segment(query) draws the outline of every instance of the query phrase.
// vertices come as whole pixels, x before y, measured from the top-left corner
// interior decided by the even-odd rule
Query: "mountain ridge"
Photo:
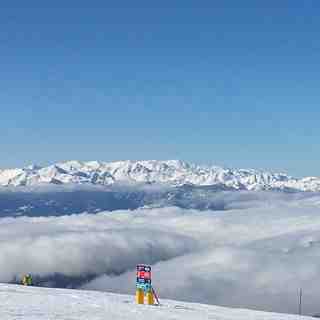
[[[191,185],[198,186],[216,186],[220,185],[237,190],[247,190],[251,191],[262,190],[286,190],[312,192],[320,192],[320,177],[313,177],[295,178],[286,174],[253,169],[237,169],[225,168],[217,166],[209,166],[199,165],[179,160],[127,160],[110,162],[94,161],[82,161],[72,160],[70,161],[60,162],[47,166],[42,166],[33,165],[22,168],[10,169],[0,169],[0,186],[6,187],[11,186],[15,187],[20,186],[30,186],[46,184],[91,184],[109,186],[116,183],[135,184],[163,184],[173,186]]]

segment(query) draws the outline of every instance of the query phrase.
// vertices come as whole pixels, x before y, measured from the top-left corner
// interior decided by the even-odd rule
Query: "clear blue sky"
[[[22,166],[32,163],[45,164],[61,160],[176,159],[237,167],[254,167],[288,172],[293,175],[320,175],[319,157],[320,113],[320,0],[224,1],[71,1],[13,1],[0,4],[0,153],[0,167]]]

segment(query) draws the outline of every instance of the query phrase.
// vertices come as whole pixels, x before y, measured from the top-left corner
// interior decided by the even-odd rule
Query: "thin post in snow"
[[[299,293],[299,315],[302,315],[302,288],[300,288]]]

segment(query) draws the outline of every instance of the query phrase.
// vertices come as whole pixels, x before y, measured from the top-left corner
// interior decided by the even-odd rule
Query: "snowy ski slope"
[[[181,302],[170,300],[163,300],[161,307],[142,305],[136,305],[133,296],[89,291],[84,291],[61,289],[54,289],[0,284],[0,320],[16,320],[20,319],[27,320],[103,320],[109,319],[116,320],[141,320],[146,319],[150,320],[177,319],[191,320],[200,319],[225,320],[276,320],[313,319],[310,317],[302,317],[295,315],[280,314],[263,312],[241,309],[235,309],[199,304]]]

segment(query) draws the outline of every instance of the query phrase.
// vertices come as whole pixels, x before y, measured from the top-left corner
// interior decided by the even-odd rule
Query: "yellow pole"
[[[148,305],[154,305],[154,296],[152,292],[150,291],[148,292],[147,293],[147,301]]]
[[[136,303],[139,304],[144,304],[144,291],[141,289],[137,289],[136,292]]]

